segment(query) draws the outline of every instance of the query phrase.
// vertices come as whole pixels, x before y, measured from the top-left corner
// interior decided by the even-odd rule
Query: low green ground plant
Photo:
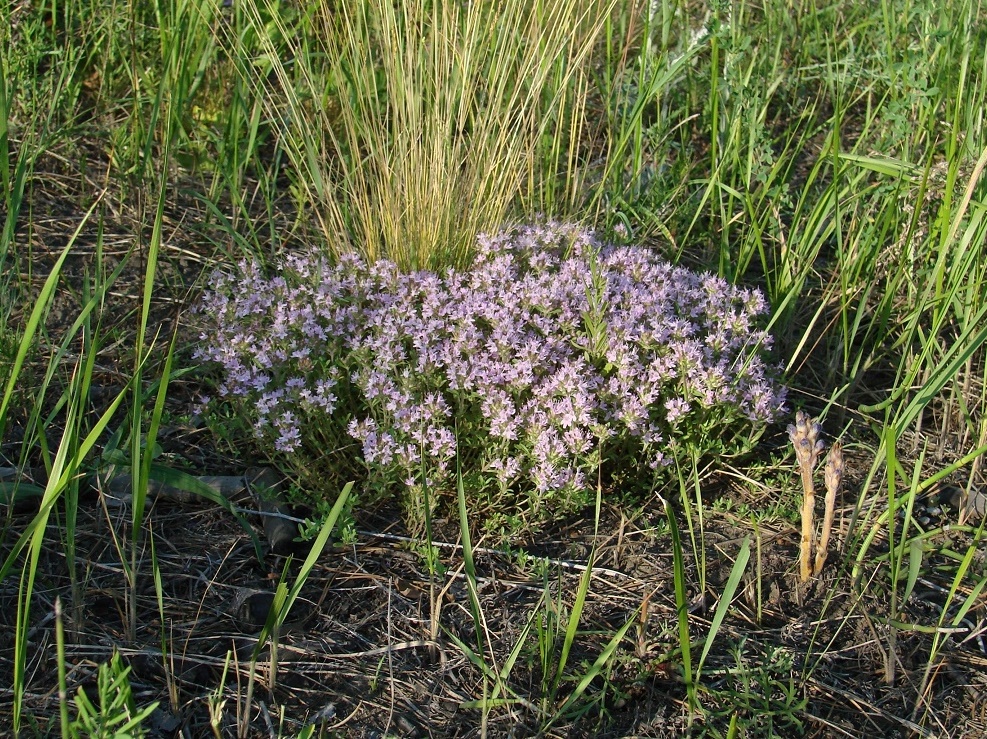
[[[108,661],[98,666],[95,696],[91,697],[80,687],[73,699],[75,718],[69,720],[69,712],[64,650],[65,640],[60,601],[56,600],[55,611],[59,674],[58,686],[61,736],[66,739],[138,739],[147,735],[143,724],[158,707],[156,702],[137,708],[129,678],[131,667],[125,665],[119,653],[115,651]]]
[[[222,366],[221,397],[235,400],[271,453],[302,454],[300,468],[317,468],[323,477],[360,465],[369,489],[389,491],[403,484],[406,514],[419,525],[423,519],[420,467],[429,486],[448,489],[453,459],[459,462],[474,516],[482,511],[492,532],[504,528],[512,517],[528,526],[588,506],[588,483],[603,466],[626,490],[648,492],[668,468],[689,454],[694,459],[742,453],[783,406],[784,392],[774,383],[764,357],[771,338],[757,326],[765,302],[758,292],[733,287],[717,278],[671,267],[641,248],[604,246],[580,227],[549,222],[480,237],[476,262],[470,271],[400,273],[394,264],[349,258],[334,266],[319,256],[291,255],[277,274],[268,276],[255,264],[243,264],[239,273],[216,275],[202,309],[208,321],[198,356]]]

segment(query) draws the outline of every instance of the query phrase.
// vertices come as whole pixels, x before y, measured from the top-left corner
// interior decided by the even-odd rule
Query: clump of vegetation
[[[318,4],[293,27],[284,20],[291,12],[270,12],[274,6],[245,4],[246,23],[256,28],[269,75],[258,78],[267,115],[278,124],[280,144],[298,176],[294,182],[304,207],[313,206],[324,246],[338,254],[355,250],[370,261],[386,257],[405,270],[467,265],[476,233],[500,227],[521,201],[527,211],[559,212],[578,198],[581,181],[576,163],[578,141],[585,131],[592,54],[614,7],[613,0],[543,3],[477,3],[371,0],[358,3]],[[234,50],[242,45],[242,38],[228,39]]]
[[[571,512],[590,503],[602,460],[635,470],[639,482],[654,482],[676,458],[740,452],[750,436],[737,428],[769,422],[783,406],[784,392],[774,385],[763,358],[771,338],[756,325],[766,306],[759,291],[732,286],[717,277],[671,266],[645,248],[603,245],[578,226],[549,223],[479,237],[475,267],[465,271],[403,273],[391,262],[368,263],[353,255],[333,266],[320,255],[289,256],[274,276],[265,276],[256,264],[243,263],[239,274],[217,273],[202,308],[211,320],[197,357],[222,364],[221,396],[241,400],[258,436],[274,451],[333,460],[327,468],[352,473],[345,460],[361,459],[372,485],[381,491],[403,484],[418,502],[422,484],[450,490],[455,464],[472,483],[470,497],[499,513],[486,521],[500,524],[510,514],[531,522]],[[413,503],[409,516],[422,517]]]
[[[789,736],[861,733],[984,736],[984,457],[987,452],[987,15],[984,0],[753,2],[594,0],[463,2],[459,0],[165,0],[149,3],[43,1],[0,4],[0,497],[3,501],[0,626],[0,733],[27,737],[92,733],[101,725],[173,735],[572,735]],[[289,487],[326,518],[304,563],[263,552],[255,533],[285,514],[214,493],[206,478],[249,480],[256,496]],[[186,316],[214,271],[210,351],[225,368],[223,423],[202,423],[198,398],[216,388],[192,353],[201,326]],[[358,509],[346,555],[320,557],[351,488],[400,494],[415,527],[403,526],[391,504]],[[294,484],[258,486],[251,427]],[[796,415],[764,424],[782,401],[767,359],[777,360]],[[491,548],[479,528],[516,532],[509,552]],[[184,483],[190,499],[151,499],[167,481]],[[632,247],[610,245],[562,223],[581,223]],[[106,495],[107,465],[133,497]],[[225,661],[216,637],[238,629]],[[282,641],[305,660],[277,658]]]

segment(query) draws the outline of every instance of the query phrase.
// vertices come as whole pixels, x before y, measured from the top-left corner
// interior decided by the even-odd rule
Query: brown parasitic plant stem
[[[827,460],[825,471],[825,485],[827,491],[825,501],[825,512],[821,537],[815,554],[814,575],[819,575],[826,561],[834,516],[836,496],[841,483],[844,467],[844,463],[841,444],[837,441],[832,444]]]
[[[801,475],[804,495],[801,513],[800,573],[801,582],[809,581],[812,573],[811,561],[812,557],[812,542],[814,535],[814,515],[815,495],[813,486],[811,469],[801,467]]]
[[[803,583],[811,578],[813,570],[812,554],[814,534],[814,517],[815,495],[812,478],[812,474],[824,445],[820,437],[822,432],[821,426],[800,410],[796,415],[796,424],[788,426],[788,433],[795,449],[797,462],[800,470],[804,494],[801,515],[802,522],[800,552],[800,578]]]

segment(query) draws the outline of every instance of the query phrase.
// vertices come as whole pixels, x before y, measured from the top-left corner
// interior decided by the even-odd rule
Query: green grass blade
[[[591,583],[596,551],[596,543],[599,526],[602,498],[602,488],[598,483],[596,491],[594,518],[594,537],[585,568],[580,578],[574,603],[570,612],[562,647],[551,690],[551,696],[555,695],[567,665],[572,646],[575,641]]]
[[[683,677],[691,711],[697,707],[696,690],[692,666],[691,643],[689,631],[689,604],[687,594],[686,569],[681,537],[678,528],[675,515],[671,505],[667,500],[663,500],[666,517],[669,523],[672,540],[673,558],[673,575],[677,615],[679,645],[682,656]]]
[[[466,504],[466,499],[461,470],[459,470],[457,461],[457,503],[460,525],[460,533],[464,562],[464,566],[470,598],[470,605],[476,627],[478,653],[483,655],[483,644],[480,626],[482,624],[481,607],[476,586],[477,579]]]
[[[101,198],[97,198],[81,220],[54,264],[37,297],[33,308],[25,325],[0,403],[0,437],[4,436],[7,415],[17,381],[33,342],[34,337],[51,302],[65,262],[83,228],[88,221]]]
[[[333,506],[325,520],[306,557],[301,566],[297,577],[288,595],[285,607],[285,612],[280,617],[282,622],[297,598],[312,569],[320,557],[349,499],[354,483],[349,481],[339,493]]]
[[[564,717],[569,711],[584,694],[591,684],[605,669],[629,630],[636,624],[638,611],[636,611],[614,635],[584,675],[578,682],[573,690],[556,712],[556,717]]]
[[[158,384],[155,402],[143,445],[144,449],[134,461],[140,460],[136,486],[132,490],[132,545],[136,545],[137,532],[144,518],[149,477],[153,456],[152,451],[155,447],[167,396],[167,392],[172,373],[172,367],[177,339],[177,331],[170,344]]]
[[[77,471],[82,462],[89,454],[105,432],[129,389],[129,385],[124,387],[76,449],[72,459],[66,462],[59,461],[55,473],[50,476],[42,496],[41,509],[15,543],[0,569],[0,581],[6,578],[24,547],[44,526],[52,508],[67,485],[70,479]],[[60,446],[57,456],[62,451]]]
[[[726,615],[730,605],[744,575],[750,558],[751,538],[747,536],[742,544],[716,608],[705,643],[696,667],[697,675],[699,674]]]

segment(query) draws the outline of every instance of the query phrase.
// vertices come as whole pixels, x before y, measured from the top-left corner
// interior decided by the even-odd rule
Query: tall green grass
[[[4,437],[14,411],[23,430],[18,466],[24,469],[32,458],[41,458],[47,480],[39,496],[39,511],[8,547],[0,572],[0,581],[19,572],[13,654],[13,730],[23,729],[29,641],[40,557],[54,521],[60,527],[75,610],[79,596],[74,545],[80,481],[92,472],[97,451],[117,421],[116,415],[130,394],[134,502],[129,567],[125,565],[130,587],[130,634],[136,633],[137,555],[144,514],[142,492],[146,492],[150,455],[140,444],[146,439],[151,447],[162,415],[172,354],[168,353],[148,433],[144,435],[144,374],[151,358],[148,321],[163,230],[164,204],[170,192],[168,147],[183,138],[185,105],[194,93],[195,70],[201,71],[203,53],[194,46],[197,39],[214,44],[212,34],[189,30],[189,4],[156,5],[160,60],[145,56],[147,38],[138,7],[109,4],[105,17],[87,6],[68,3],[41,7],[13,28],[16,40],[0,60],[0,177],[6,209],[0,244],[0,331],[6,352],[12,346],[12,360],[4,365],[0,412],[0,437]],[[84,213],[38,289],[20,275],[23,266],[30,277],[32,252],[29,189],[32,178],[39,178],[37,163],[50,147],[71,146],[70,135],[83,114],[91,115],[86,75],[95,75],[103,85],[133,84],[128,94],[132,118],[110,131],[113,174],[136,188],[137,216],[144,218],[140,202],[148,175],[157,169],[158,202],[150,221],[152,235],[148,249],[136,248],[129,258],[142,261],[144,277],[140,321],[136,331],[133,372],[106,408],[94,418],[89,400],[98,356],[104,345],[103,313],[112,287],[128,263],[126,258],[111,272],[104,267],[100,224],[92,265],[82,280],[79,313],[71,323],[49,330],[44,323],[57,294],[65,289],[63,272],[67,260],[75,255],[82,232],[90,228],[105,193],[97,193],[81,206]],[[91,704],[79,703],[82,724],[67,725],[62,711],[62,732],[85,730],[86,720],[100,722]],[[6,497],[13,502],[18,496],[16,480]],[[112,118],[118,99],[107,109],[98,111]],[[47,354],[36,351],[42,342],[51,348]],[[135,726],[151,712],[146,709],[135,720]],[[25,387],[25,377],[34,377],[36,384]],[[118,88],[97,102],[122,93]],[[202,20],[196,13],[192,27]]]

